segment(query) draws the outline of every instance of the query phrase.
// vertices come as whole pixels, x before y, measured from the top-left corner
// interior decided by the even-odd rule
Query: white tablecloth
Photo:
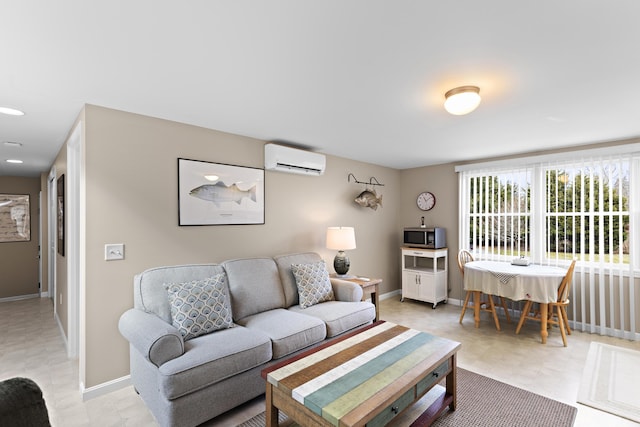
[[[473,261],[465,264],[464,283],[465,290],[478,291],[488,294],[502,296],[516,301],[521,300],[530,300],[541,303],[556,302],[558,288],[567,270],[559,267],[537,265],[521,266],[515,266],[508,262],[484,261]]]

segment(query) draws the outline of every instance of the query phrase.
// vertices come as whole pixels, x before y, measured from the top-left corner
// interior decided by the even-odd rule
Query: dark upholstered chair
[[[18,377],[0,381],[0,426],[25,427],[49,427],[50,425],[47,409],[41,390],[35,382],[27,378],[22,378]]]

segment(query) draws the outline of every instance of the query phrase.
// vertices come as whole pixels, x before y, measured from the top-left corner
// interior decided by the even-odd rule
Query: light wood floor
[[[407,300],[400,302],[398,296],[381,301],[381,318],[461,342],[462,347],[458,354],[459,366],[510,384],[579,407],[575,426],[637,426],[638,424],[576,403],[577,393],[590,342],[595,341],[640,350],[640,343],[578,332],[568,337],[570,347],[564,348],[557,328],[551,331],[546,346],[540,343],[538,324],[526,324],[519,335],[515,335],[516,321],[509,324],[501,317],[502,332],[497,332],[487,312],[483,314],[480,328],[474,328],[473,315],[469,310],[462,325],[458,323],[460,307],[449,304],[432,309],[431,305]],[[78,362],[66,358],[63,339],[53,315],[52,302],[48,299],[29,299],[0,303],[0,380],[16,376],[25,376],[33,379],[42,387],[53,427],[94,426],[156,426],[153,418],[131,386],[83,403],[78,389]],[[206,424],[206,426],[234,426],[264,410],[264,401],[259,398]]]

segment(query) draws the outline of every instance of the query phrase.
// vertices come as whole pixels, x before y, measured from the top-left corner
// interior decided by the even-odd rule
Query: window
[[[469,202],[463,212],[468,216],[465,224],[468,228],[464,234],[467,238],[468,246],[474,252],[489,255],[493,258],[497,258],[530,255],[530,235],[531,227],[530,194],[532,173],[530,169],[467,173],[465,185],[467,191],[465,199]]]
[[[545,192],[544,228],[546,237],[545,246],[547,257],[558,259],[571,259],[576,258],[584,262],[596,262],[629,264],[629,203],[630,159],[621,157],[543,167]]]
[[[517,168],[489,168],[463,171],[460,176],[461,248],[468,248],[482,258],[509,260],[519,256],[529,257],[536,262],[561,264],[575,258],[584,263],[630,264],[630,197],[633,157],[628,155],[557,163],[539,163]]]

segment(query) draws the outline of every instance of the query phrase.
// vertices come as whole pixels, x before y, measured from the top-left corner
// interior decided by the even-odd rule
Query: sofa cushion
[[[172,323],[170,308],[167,296],[167,292],[164,286],[165,283],[179,283],[208,278],[224,271],[223,267],[219,265],[209,264],[201,264],[199,265],[183,265],[159,267],[146,270],[134,277],[134,307],[143,311],[154,314],[169,324]]]
[[[237,326],[236,327],[217,331],[210,334],[200,336],[185,342],[185,353],[181,356],[165,363],[159,367],[159,385],[162,395],[169,400],[175,399],[261,365],[272,359],[272,351],[270,338],[259,331]]]
[[[233,316],[235,320],[268,310],[284,307],[284,296],[277,267],[272,258],[249,258],[232,260],[222,263],[227,274],[231,298]]]
[[[233,327],[232,316],[225,272],[209,278],[182,283],[172,283],[166,285],[171,310],[172,324],[179,330],[185,341],[217,330]]]
[[[284,293],[285,299],[285,303],[284,307],[287,308],[299,304],[298,291],[296,281],[291,269],[291,264],[300,264],[316,262],[322,260],[319,254],[312,252],[308,252],[304,253],[299,253],[275,256],[274,260],[277,264]]]
[[[328,338],[336,336],[359,326],[367,324],[371,322],[375,319],[375,306],[369,302],[353,302],[329,301],[303,309],[299,305],[290,307],[288,311],[299,313],[315,317],[323,321],[326,325],[326,333]]]
[[[302,264],[292,264],[291,269],[295,277],[299,296],[299,304],[301,308],[306,308],[322,302],[334,300],[334,295],[326,266],[324,261],[318,261],[318,262]]]
[[[237,321],[237,323],[250,329],[258,331],[266,335],[271,339],[273,350],[273,358],[276,359],[280,358],[316,343],[321,342],[326,336],[326,328],[324,322],[316,317],[303,314],[283,309],[275,309],[253,315]]]

